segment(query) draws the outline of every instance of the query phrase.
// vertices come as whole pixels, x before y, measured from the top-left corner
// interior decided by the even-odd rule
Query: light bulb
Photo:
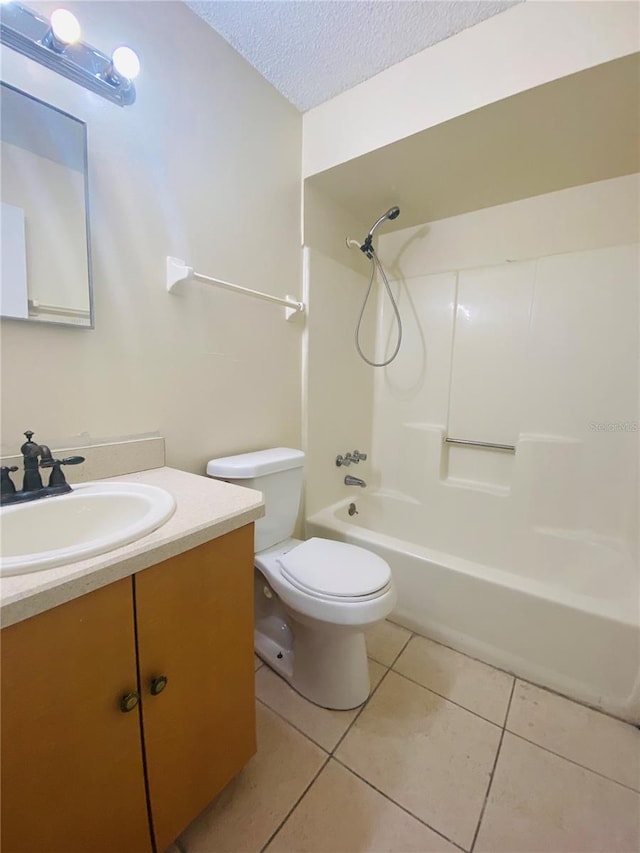
[[[130,80],[134,79],[138,76],[140,69],[140,62],[136,53],[130,47],[122,46],[114,50],[112,57],[112,63],[114,68],[118,74]]]
[[[50,18],[51,29],[56,39],[60,42],[66,44],[72,44],[76,42],[80,39],[81,31],[80,25],[76,17],[70,11],[63,9],[57,9],[52,14]]]

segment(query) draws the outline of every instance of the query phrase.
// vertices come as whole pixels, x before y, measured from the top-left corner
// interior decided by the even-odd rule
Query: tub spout
[[[363,480],[354,476],[346,475],[344,479],[345,485],[350,486],[355,486],[366,487],[366,482]]]

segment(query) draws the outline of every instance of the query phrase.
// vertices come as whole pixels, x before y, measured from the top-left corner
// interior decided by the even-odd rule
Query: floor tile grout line
[[[270,705],[266,701],[255,694],[255,701],[258,702],[273,713],[319,748],[330,755],[335,751],[342,740],[366,705],[370,700],[386,676],[389,668],[382,664],[372,658],[367,658],[386,669],[386,670],[365,701],[357,710],[358,712],[339,739],[333,748],[329,749],[317,741],[306,732]],[[293,690],[291,686],[284,678],[269,667],[267,667],[270,671],[283,681],[287,687]],[[300,694],[295,691],[293,691],[305,701],[311,704],[315,704]],[[323,706],[315,706],[321,708]]]
[[[414,814],[407,808],[395,800],[383,791],[378,788],[367,779],[356,771],[342,760],[334,755],[329,757],[383,797],[389,802],[430,830],[457,848],[467,853],[467,849],[458,843],[453,841],[439,830],[434,827],[421,818]]]
[[[589,710],[621,724],[635,728],[640,728],[634,724],[623,718],[600,708],[595,705],[571,697],[541,683],[516,675],[513,676],[523,685],[529,685],[567,702]]]
[[[420,638],[441,646],[453,652],[513,678],[521,683],[531,685],[564,700],[588,709],[628,726],[640,728],[640,726],[630,722],[622,717],[589,703],[566,695],[553,688],[519,675],[513,671],[490,663],[467,652],[461,651],[453,646],[422,633],[413,630],[412,636]],[[400,623],[387,619],[392,624],[409,631],[411,630]]]
[[[336,743],[330,750],[323,746],[278,711],[271,707],[268,703],[261,699],[256,694],[256,700],[275,714],[316,746],[332,757],[373,697],[391,669],[414,635],[411,631],[410,634],[401,648],[396,655],[390,667],[381,663],[373,658],[368,658],[383,667],[385,671],[380,680],[371,691],[369,695]],[[287,679],[281,679],[286,682]]]
[[[320,744],[309,735],[288,719],[281,713],[272,707],[266,702],[256,696],[256,702],[259,702],[261,705],[274,714],[285,723],[307,739],[315,746],[322,750],[326,755],[330,756],[331,754],[330,750]]]
[[[390,664],[380,661],[372,657],[368,654],[369,658],[380,665],[386,667],[384,668],[390,669],[394,666],[401,654],[402,654],[413,637],[416,636],[414,632],[409,632],[409,636],[404,642],[402,646],[395,656]]]
[[[309,783],[275,830],[268,839],[264,846],[260,848],[260,853],[263,853],[268,847],[295,811],[313,785],[325,768],[331,759],[331,755],[327,755],[321,766]]]
[[[357,713],[342,735],[334,746],[330,753],[332,757],[354,725],[377,691],[386,678],[390,670],[388,667],[380,680],[370,693],[368,697],[359,709]]]
[[[470,853],[474,853],[475,847],[486,809],[497,766],[506,729],[506,721],[508,718],[509,712],[515,689],[516,680],[514,678],[505,716],[505,724],[501,728],[501,732],[497,750],[490,776],[489,781],[485,795],[470,849]]]
[[[416,636],[415,632],[410,632],[409,636],[404,643],[396,655],[389,667],[390,670],[395,664],[406,649],[409,644],[414,638]]]
[[[380,680],[375,686],[365,701],[359,709],[356,715],[331,751],[327,755],[327,750],[311,738],[304,732],[272,708],[265,702],[256,696],[256,701],[268,709],[302,735],[326,754],[326,758],[320,768],[304,791],[288,812],[283,820],[261,849],[261,853],[263,853],[294,812],[312,786],[334,755],[335,751],[360,715],[386,677],[389,671],[390,667],[385,667],[386,670]],[[384,664],[379,664],[384,667]]]
[[[338,758],[336,752],[387,676],[390,671],[412,683],[465,711],[500,729],[501,734],[486,793],[471,847],[468,850],[473,852],[488,799],[504,736],[507,721],[517,679],[513,674],[507,673],[513,680],[503,723],[498,724],[430,689],[397,671],[393,667],[414,637],[422,637],[415,632],[411,632],[389,666],[373,658],[369,658],[386,670],[333,748],[329,751],[262,700],[256,697],[258,701],[295,730],[324,752],[327,756],[321,767],[282,821],[261,849],[263,853],[295,811],[319,776],[332,758],[338,763],[394,805],[445,840],[466,853],[466,848],[455,842],[414,814],[380,790]]]
[[[505,727],[505,732],[526,742],[544,751],[570,763],[597,776],[613,783],[632,792],[640,795],[640,788],[635,788],[592,768],[540,744],[514,731]]]
[[[457,654],[470,659],[487,667],[515,678],[519,678],[514,672],[502,667],[487,663],[486,661],[467,652],[463,652],[451,645],[442,641],[416,631],[412,631],[412,636],[422,639],[450,650]],[[399,623],[391,623],[408,631],[409,629]]]
[[[382,664],[371,657],[375,662],[384,667],[386,670],[380,680],[370,692],[368,697],[359,709],[358,712],[332,750],[330,754],[334,756],[336,751],[339,747],[364,710],[366,708],[381,685],[386,678],[392,667],[398,659],[414,635],[411,631],[408,637],[398,652],[390,665]]]
[[[459,708],[500,729],[504,729],[504,723],[498,723],[483,716],[477,712],[445,696],[417,681],[396,670],[391,668],[391,671],[395,674],[439,697]],[[505,723],[506,721],[506,714],[505,716]]]

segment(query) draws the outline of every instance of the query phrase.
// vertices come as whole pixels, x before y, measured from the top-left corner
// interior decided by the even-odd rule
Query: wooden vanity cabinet
[[[250,524],[169,560],[2,630],[0,637],[1,671],[1,853],[161,853],[255,753],[253,646],[253,528]]]
[[[255,688],[253,654],[253,525],[249,525],[134,576],[143,723],[149,800],[158,852],[163,851],[255,753]],[[152,694],[154,679],[167,678],[166,687],[156,695]]]
[[[5,629],[0,633],[1,675],[1,853],[115,853],[136,853],[151,850],[147,813],[138,710],[125,714],[118,708],[122,696],[137,691],[133,598],[130,579],[124,579]]]

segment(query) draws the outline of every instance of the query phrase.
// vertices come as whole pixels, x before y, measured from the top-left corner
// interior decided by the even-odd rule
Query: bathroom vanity
[[[167,468],[116,478],[162,486],[176,496],[177,512],[164,526],[136,542],[103,555],[58,568],[2,579],[2,850],[6,853],[162,852],[255,753],[253,649],[253,522],[263,514],[261,494]]]

